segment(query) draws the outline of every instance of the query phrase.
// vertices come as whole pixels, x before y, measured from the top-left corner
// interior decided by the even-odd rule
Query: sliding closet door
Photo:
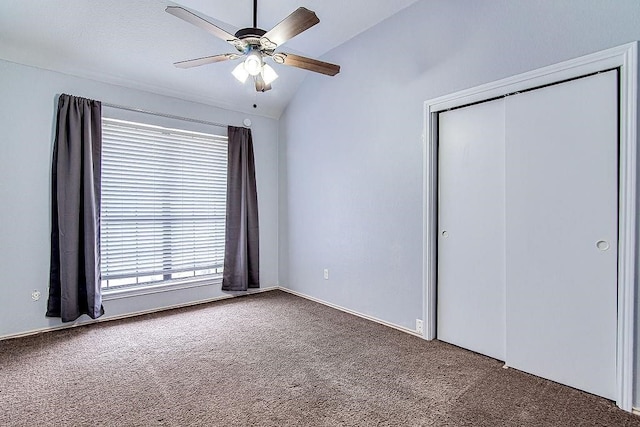
[[[618,175],[617,71],[611,71],[506,98],[506,282],[507,364],[512,367],[605,397],[615,399],[616,346]]]
[[[441,113],[438,120],[439,138],[439,207],[437,326],[438,339],[502,360],[505,353],[504,226],[504,99]]]

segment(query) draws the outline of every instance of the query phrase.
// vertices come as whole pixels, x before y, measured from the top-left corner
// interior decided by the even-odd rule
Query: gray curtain
[[[63,322],[70,322],[85,314],[95,319],[104,313],[100,286],[100,260],[99,255],[100,229],[101,163],[101,102],[63,94],[59,96],[52,168],[52,223],[49,297],[46,317],[61,317]]]
[[[228,126],[228,163],[225,241],[225,253],[222,290],[229,291],[245,291],[249,288],[259,288],[259,237],[258,212],[254,157],[251,130],[244,128]]]

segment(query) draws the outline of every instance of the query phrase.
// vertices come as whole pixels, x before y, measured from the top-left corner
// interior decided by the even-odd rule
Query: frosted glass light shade
[[[265,84],[269,85],[270,84],[278,78],[278,74],[276,72],[272,67],[267,64],[264,64],[262,71],[262,76],[265,83]]]
[[[255,76],[261,72],[263,64],[261,54],[257,51],[253,49],[248,55],[244,62],[244,68],[250,75]]]
[[[239,81],[242,83],[245,83],[249,75],[249,74],[245,69],[244,63],[241,63],[236,66],[232,72],[233,76]]]

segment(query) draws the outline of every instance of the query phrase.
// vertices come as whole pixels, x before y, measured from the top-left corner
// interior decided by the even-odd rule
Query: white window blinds
[[[101,233],[101,276],[103,289],[160,282],[221,273],[223,265],[227,167],[227,137],[166,128],[112,119],[103,118]]]

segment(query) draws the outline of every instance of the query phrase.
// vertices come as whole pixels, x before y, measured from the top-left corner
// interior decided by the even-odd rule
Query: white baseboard
[[[640,416],[640,409],[635,407],[632,407],[632,411],[631,412],[635,415],[636,415]]]
[[[16,334],[12,334],[0,336],[0,341],[10,339],[24,337],[57,330],[68,329],[87,325],[134,317],[149,314],[180,308],[200,305],[222,300],[276,290],[280,290],[321,304],[362,318],[400,331],[406,333],[422,338],[422,335],[411,329],[398,325],[334,304],[281,286],[266,287],[268,288],[251,289],[241,294],[229,295],[222,295],[217,297],[193,301],[186,303],[178,304],[112,316],[61,325],[36,329]]]
[[[352,310],[343,307],[296,291],[280,286],[277,288],[286,292],[324,305],[362,318],[409,334],[421,338],[423,338],[422,334],[418,333],[414,330],[398,325]]]
[[[240,297],[249,295],[281,289],[279,286],[266,287],[268,288],[251,289],[245,292],[231,295],[223,295],[216,297],[184,303],[150,309],[118,315],[106,317],[102,317],[95,320],[91,319],[75,323],[64,324],[56,326],[40,328],[15,334],[0,336],[0,341],[5,340],[29,336],[52,331],[67,329],[115,320],[123,319],[175,309],[199,305],[227,299]]]

